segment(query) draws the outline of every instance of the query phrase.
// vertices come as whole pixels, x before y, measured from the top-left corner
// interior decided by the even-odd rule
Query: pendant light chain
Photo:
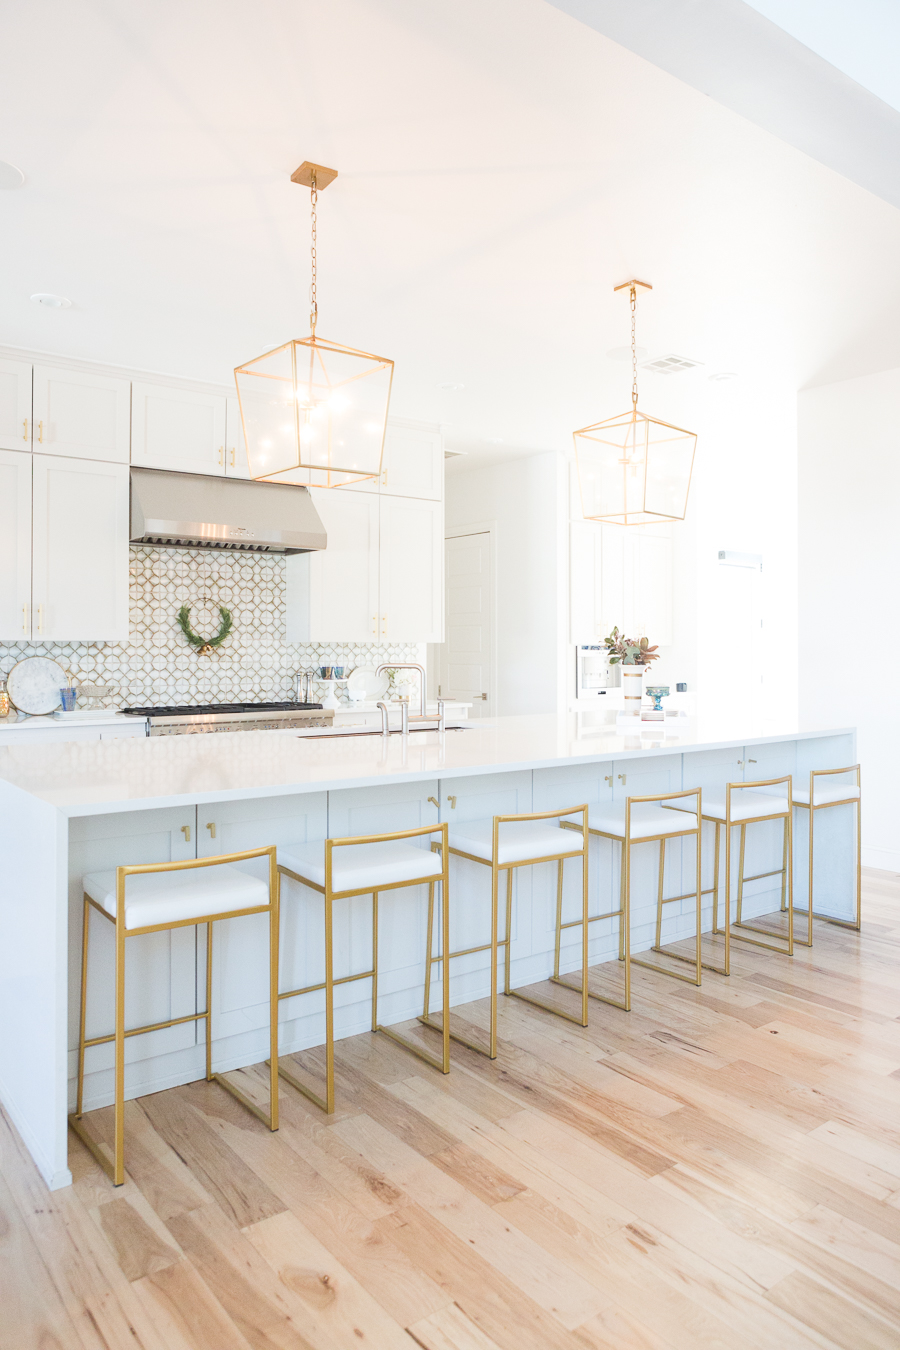
[[[311,181],[311,250],[310,325],[312,335],[315,335],[317,319],[317,189],[315,172],[313,171]]]
[[[636,287],[632,285],[630,291],[631,329],[631,348],[633,377],[632,394],[633,408],[636,412],[638,399],[635,326],[636,322]]]

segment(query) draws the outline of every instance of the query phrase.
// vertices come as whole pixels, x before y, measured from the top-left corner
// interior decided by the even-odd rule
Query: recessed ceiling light
[[[459,391],[465,389],[465,384],[449,382],[441,384],[440,388],[443,390],[452,391]]]
[[[505,443],[503,438],[488,438],[488,443],[496,445],[504,444]]]
[[[708,377],[710,381],[720,382],[721,381],[726,381],[737,377],[737,373],[732,371],[720,371],[712,374]]]
[[[50,308],[66,308],[71,307],[71,302],[68,298],[58,295],[50,293],[36,293],[30,296],[31,301],[42,306]]]
[[[0,189],[18,189],[25,183],[25,175],[20,169],[11,163],[0,160]]]
[[[678,373],[687,370],[693,369],[704,364],[698,361],[674,354],[669,354],[644,363],[642,369],[664,374]]]
[[[631,359],[631,346],[623,346],[608,350],[606,354],[607,358],[616,361],[623,361]],[[641,347],[636,347],[636,357],[641,362],[648,354],[648,350]]]

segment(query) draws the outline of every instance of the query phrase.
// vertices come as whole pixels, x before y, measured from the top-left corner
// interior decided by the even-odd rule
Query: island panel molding
[[[171,550],[132,545],[129,568],[129,640],[125,642],[0,642],[0,681],[26,655],[43,655],[57,660],[81,683],[108,686],[112,692],[97,702],[108,707],[247,701],[280,701],[294,697],[296,671],[334,665],[374,667],[384,662],[423,661],[424,649],[420,644],[388,642],[308,644],[285,641],[285,559],[281,555],[222,554],[201,550]],[[182,604],[191,608],[191,625],[197,633],[217,633],[221,623],[220,607],[232,611],[234,627],[219,649],[200,662],[186,642],[177,619]],[[327,692],[324,683],[312,682],[316,702]],[[338,695],[348,703],[344,687]]]

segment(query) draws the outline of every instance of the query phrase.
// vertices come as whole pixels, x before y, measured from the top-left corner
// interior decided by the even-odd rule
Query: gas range
[[[259,730],[284,730],[331,726],[334,712],[324,710],[320,703],[281,702],[237,703],[181,706],[122,708],[121,714],[148,719],[148,736],[172,735]]]

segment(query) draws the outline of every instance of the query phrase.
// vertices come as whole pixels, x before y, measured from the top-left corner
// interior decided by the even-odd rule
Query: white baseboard
[[[895,873],[900,872],[900,850],[896,849],[876,848],[863,846],[861,853],[862,866]]]

